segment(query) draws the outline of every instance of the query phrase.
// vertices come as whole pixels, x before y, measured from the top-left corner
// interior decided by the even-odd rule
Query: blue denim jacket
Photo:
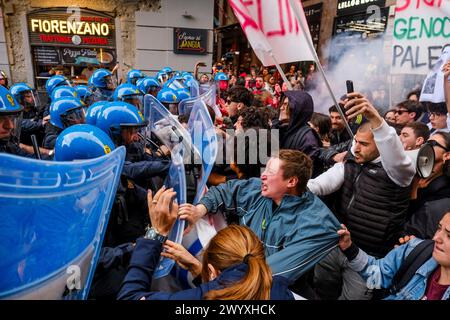
[[[383,258],[378,260],[374,257],[370,256],[360,249],[358,255],[349,264],[352,269],[358,272],[367,282],[368,288],[390,288],[394,276],[407,256],[422,240],[415,238],[407,243],[392,250]],[[431,275],[438,265],[434,258],[430,258],[417,270],[415,274],[405,287],[398,292],[385,298],[385,300],[419,300],[423,298],[427,287],[428,280]],[[443,295],[442,300],[447,300],[450,296],[450,286]]]

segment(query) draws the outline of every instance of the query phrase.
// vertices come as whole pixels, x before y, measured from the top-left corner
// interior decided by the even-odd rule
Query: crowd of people
[[[198,63],[194,73],[178,72],[166,66],[152,78],[139,70],[130,70],[120,85],[112,71],[100,68],[91,73],[87,85],[74,85],[64,75],[53,75],[46,83],[47,103],[41,103],[35,90],[26,83],[9,83],[5,74],[0,72],[0,152],[26,157],[57,161],[74,161],[99,157],[120,146],[126,148],[126,157],[90,292],[90,299],[220,299],[251,300],[330,299],[361,300],[380,299],[445,300],[450,298],[450,79],[450,60],[443,68],[446,101],[440,103],[420,102],[420,92],[414,91],[382,115],[365,94],[355,92],[341,95],[338,105],[329,106],[329,114],[316,113],[313,99],[307,91],[309,86],[314,86],[314,67],[304,76],[292,66],[286,73],[293,89],[266,68],[244,72],[224,68],[219,64],[214,66],[212,75],[198,73]],[[235,141],[243,136],[244,144],[230,155],[224,151],[226,143],[220,144],[219,154],[231,158],[215,165],[208,179],[208,189],[197,204],[188,193],[188,203],[175,202],[176,191],[162,186],[171,164],[170,149],[161,141],[147,139],[148,121],[144,118],[146,94],[153,96],[184,126],[190,115],[180,114],[180,102],[215,87],[216,96],[206,104],[219,141]],[[189,229],[203,218],[222,215],[228,224],[211,239],[199,260],[180,244],[167,239],[176,219],[186,220]],[[160,287],[152,278],[161,257],[172,259],[192,276],[191,288],[183,288],[172,275],[171,286]],[[252,154],[271,149],[274,144],[280,147],[268,157],[269,161],[251,161]],[[277,132],[278,141],[271,140],[270,132]],[[255,139],[249,137],[251,131],[256,133]]]

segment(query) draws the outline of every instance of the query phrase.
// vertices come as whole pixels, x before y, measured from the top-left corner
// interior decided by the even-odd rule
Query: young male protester
[[[370,254],[379,257],[384,256],[397,242],[401,234],[403,222],[406,216],[410,197],[410,185],[415,173],[415,168],[411,160],[406,154],[394,128],[390,127],[378,113],[372,104],[360,93],[353,93],[348,95],[349,100],[345,103],[346,115],[351,119],[361,114],[369,121],[360,126],[355,136],[355,145],[347,156],[345,162],[338,163],[318,177],[309,181],[308,188],[317,195],[327,195],[339,191],[334,211],[342,223],[346,224],[352,234],[356,244]],[[349,268],[347,260],[340,250],[334,250],[315,267],[315,284],[320,297],[331,299],[335,298],[346,299],[371,299],[371,294],[367,289],[365,283],[358,274]]]

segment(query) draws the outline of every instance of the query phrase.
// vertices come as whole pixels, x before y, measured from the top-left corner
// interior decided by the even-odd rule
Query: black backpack
[[[396,294],[404,288],[412,278],[418,269],[427,261],[431,258],[434,247],[434,240],[424,240],[413,249],[408,255],[402,263],[400,267],[394,276],[392,282],[391,287],[387,289],[374,290],[374,300],[382,299],[390,295]]]

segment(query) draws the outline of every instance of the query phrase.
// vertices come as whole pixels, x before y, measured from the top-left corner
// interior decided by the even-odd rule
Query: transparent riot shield
[[[172,163],[167,177],[164,184],[167,188],[174,188],[177,194],[177,200],[178,204],[182,204],[186,203],[186,180],[183,159],[183,150],[182,145],[178,145],[171,152]],[[155,279],[161,278],[168,275],[176,262],[174,260],[163,257],[162,256],[160,262],[153,275]],[[185,226],[185,220],[177,219],[169,235],[169,239],[177,243],[181,243]]]
[[[193,79],[189,84],[190,84],[190,94],[192,98],[198,97],[200,94],[200,90],[199,85],[197,81]]]
[[[86,299],[90,287],[120,176],[125,157],[125,148],[121,147],[108,154],[97,159],[73,162],[60,162],[42,161],[0,153],[0,299]]]
[[[222,117],[222,114],[216,102],[216,93],[215,86],[210,86],[207,91],[200,95],[194,98],[184,99],[179,103],[178,110],[180,115],[186,115],[190,116],[194,106],[199,100],[203,101],[215,111],[216,117]]]
[[[194,204],[197,204],[203,194],[204,193],[207,181],[215,163],[218,150],[218,141],[214,125],[211,118],[204,100],[198,100],[194,105],[189,119],[188,126],[189,132],[192,139],[192,143],[201,156],[201,163],[195,163],[197,164],[201,164],[201,172],[200,179],[197,185],[197,192],[194,200]]]
[[[192,154],[198,154],[194,147],[189,133],[167,109],[154,97],[150,95],[146,95],[144,99],[144,116],[148,123],[147,130],[151,131],[171,152],[171,158],[172,162],[167,179],[164,184],[168,187],[173,187],[177,194],[177,200],[179,204],[186,203],[186,178],[184,165],[187,160],[189,163]],[[169,274],[175,262],[172,259],[162,258],[154,274],[155,279],[161,278]],[[185,220],[177,220],[169,235],[169,239],[174,242],[181,243],[185,224]]]
[[[156,98],[150,95],[146,95],[144,99],[144,114],[145,120],[148,120],[148,125],[147,130],[151,132],[171,151],[175,149],[178,145],[182,145],[183,151],[179,154],[183,156],[183,163],[192,163],[194,158],[199,158],[200,155],[193,144],[189,133],[179,122],[175,116],[170,113],[168,109],[161,104]]]

